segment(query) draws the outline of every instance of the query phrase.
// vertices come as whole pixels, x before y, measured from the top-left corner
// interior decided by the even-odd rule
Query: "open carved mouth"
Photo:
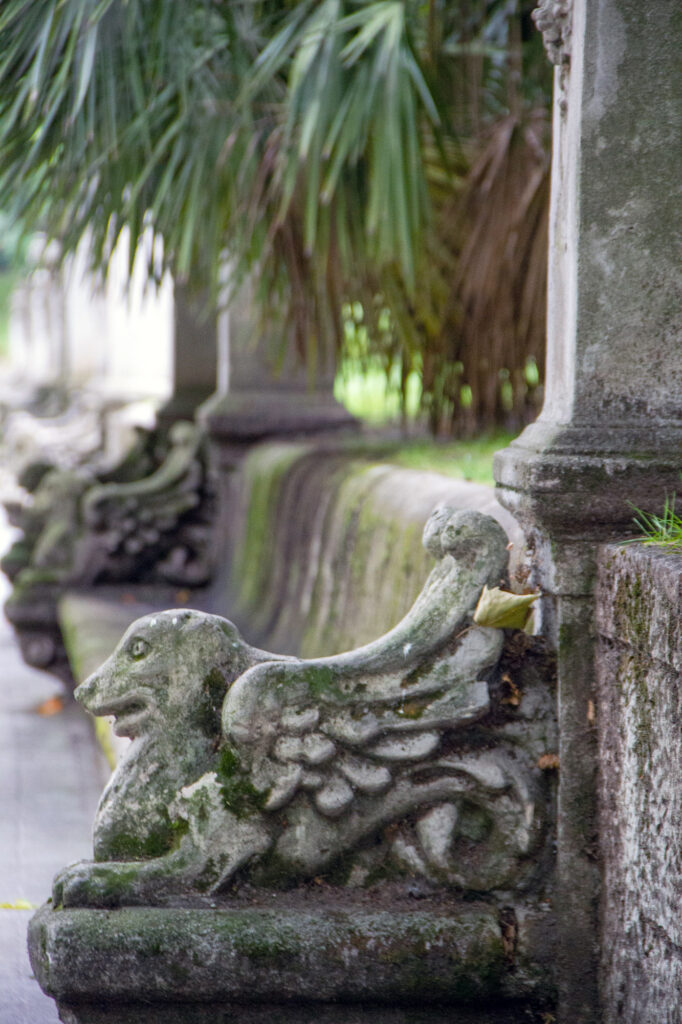
[[[130,693],[116,700],[110,700],[92,709],[93,713],[99,716],[114,716],[115,720],[113,727],[114,733],[119,736],[128,736],[132,737],[136,735],[149,709],[147,701],[139,694]]]

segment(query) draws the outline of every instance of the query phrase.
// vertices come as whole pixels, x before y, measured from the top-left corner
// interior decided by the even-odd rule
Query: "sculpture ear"
[[[247,648],[234,625],[220,616],[197,612],[191,612],[182,626],[187,641],[194,644],[196,663],[195,670],[201,678],[213,673],[215,682],[221,676],[224,695],[231,684],[248,666]]]
[[[443,558],[443,549],[441,539],[441,531],[444,523],[451,513],[451,509],[446,506],[439,505],[432,512],[425,525],[422,537],[422,542],[423,546],[431,555],[437,559]]]

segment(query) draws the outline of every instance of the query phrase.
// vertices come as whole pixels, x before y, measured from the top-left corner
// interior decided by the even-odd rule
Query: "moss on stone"
[[[398,912],[361,909],[316,911],[272,910],[246,907],[235,910],[124,908],[112,914],[105,911],[41,909],[31,923],[29,941],[32,964],[44,988],[74,991],[74,971],[82,991],[97,991],[100,1001],[134,1002],[136,1006],[168,1006],[169,990],[187,1004],[225,1004],[227,991],[239,1005],[263,999],[264,992],[278,1005],[293,998],[330,1005],[350,1002],[424,1008],[439,1002],[447,1003],[455,1017],[462,1007],[475,1007],[485,1018],[487,1006],[550,1005],[553,994],[551,971],[528,971],[527,959],[518,958],[512,971],[505,954],[495,910],[481,905],[459,905],[442,914],[414,909]]]
[[[201,694],[195,708],[194,721],[197,727],[206,735],[211,737],[220,735],[220,718],[222,705],[227,689],[225,678],[219,669],[214,668],[204,677]]]
[[[171,822],[172,840],[171,848],[174,850],[178,848],[184,836],[188,834],[190,827],[189,822],[184,819],[178,819]]]
[[[273,554],[275,532],[273,522],[278,506],[278,494],[286,472],[306,450],[305,446],[271,446],[255,451],[246,461],[244,472],[244,481],[248,497],[244,537],[237,549],[231,575],[239,605],[246,610],[257,607],[262,594],[267,591],[267,581]]]
[[[153,829],[143,838],[120,831],[109,839],[108,846],[108,858],[115,861],[128,861],[157,859],[172,850],[175,836],[169,819],[167,824]]]
[[[225,742],[220,750],[216,770],[216,774],[220,784],[221,795],[225,808],[232,812],[237,818],[243,818],[262,810],[267,799],[267,794],[256,789],[250,779],[248,773],[242,766],[240,757],[233,749],[229,743]]]
[[[300,678],[305,684],[311,697],[317,701],[322,700],[326,697],[332,696],[337,699],[343,699],[344,694],[338,683],[338,673],[334,669],[323,666],[312,666],[297,673],[297,679]]]
[[[120,903],[121,899],[127,896],[134,889],[138,876],[137,868],[132,867],[128,869],[118,866],[109,870],[101,865],[98,867],[97,888],[98,904],[104,907],[117,907]]]

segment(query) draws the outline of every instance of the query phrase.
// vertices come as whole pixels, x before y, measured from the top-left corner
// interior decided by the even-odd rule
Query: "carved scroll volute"
[[[82,501],[83,532],[76,573],[82,581],[99,577],[113,580],[129,578],[132,570],[138,575],[166,580],[181,585],[195,586],[206,582],[211,572],[207,554],[208,529],[205,516],[192,520],[192,516],[207,498],[207,485],[205,440],[200,428],[190,423],[178,422],[169,431],[169,448],[161,465],[148,476],[125,483],[104,483],[91,488]]]
[[[136,427],[134,443],[119,462],[102,467],[94,459],[76,469],[65,469],[38,463],[27,467],[19,480],[27,493],[14,512],[16,523],[24,533],[16,545],[20,558],[8,558],[7,570],[12,579],[27,569],[18,582],[24,587],[50,582],[61,584],[88,584],[95,580],[104,560],[99,545],[88,535],[91,531],[88,512],[92,498],[108,488],[115,490],[134,480],[146,479],[158,467],[159,459],[154,450],[159,442],[156,433]]]
[[[117,731],[134,739],[103,797],[95,825],[96,863],[66,870],[56,883],[55,898],[66,903],[106,902],[112,879],[127,878],[115,899],[136,901],[179,889],[221,890],[238,876],[264,886],[290,884],[336,870],[339,884],[370,885],[416,878],[446,890],[477,892],[513,888],[527,876],[543,832],[543,805],[524,749],[506,733],[488,682],[503,652],[503,630],[474,626],[470,617],[483,587],[499,585],[506,566],[507,537],[495,521],[478,513],[439,509],[426,526],[424,541],[438,561],[411,610],[395,628],[373,643],[338,656],[310,660],[286,659],[248,647],[228,620],[187,610],[166,612],[140,620],[129,629],[111,658],[75,694],[95,714],[115,714]]]

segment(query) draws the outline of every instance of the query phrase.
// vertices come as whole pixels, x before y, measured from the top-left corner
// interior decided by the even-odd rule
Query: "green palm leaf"
[[[150,229],[163,240],[164,263],[178,275],[209,284],[217,298],[226,250],[237,281],[251,274],[265,315],[287,316],[301,352],[341,337],[340,307],[347,298],[362,301],[370,341],[387,365],[422,366],[426,393],[438,404],[436,381],[465,384],[476,394],[477,382],[461,381],[458,324],[472,282],[495,282],[494,219],[469,203],[463,212],[458,190],[476,147],[481,108],[503,113],[512,8],[507,0],[450,4],[412,0],[223,0],[124,0],[4,0],[0,6],[0,208],[58,238],[65,256],[88,236],[93,266],[105,273],[115,242],[125,224],[132,230],[133,246]],[[521,326],[514,333],[517,365],[542,291],[542,275],[532,269],[513,302]],[[524,224],[540,225],[541,182],[534,170],[515,209],[524,209]],[[518,231],[518,258],[534,269],[537,231]],[[490,319],[486,300],[470,303],[478,329]],[[499,175],[491,162],[487,170],[503,195],[502,171],[512,166],[502,154]],[[451,265],[469,251],[467,275],[454,275]],[[462,237],[467,218],[478,243],[468,250]],[[378,329],[378,317],[389,305],[391,330]],[[495,346],[508,328],[504,325],[492,335]],[[469,147],[456,143],[458,131],[469,138]]]

